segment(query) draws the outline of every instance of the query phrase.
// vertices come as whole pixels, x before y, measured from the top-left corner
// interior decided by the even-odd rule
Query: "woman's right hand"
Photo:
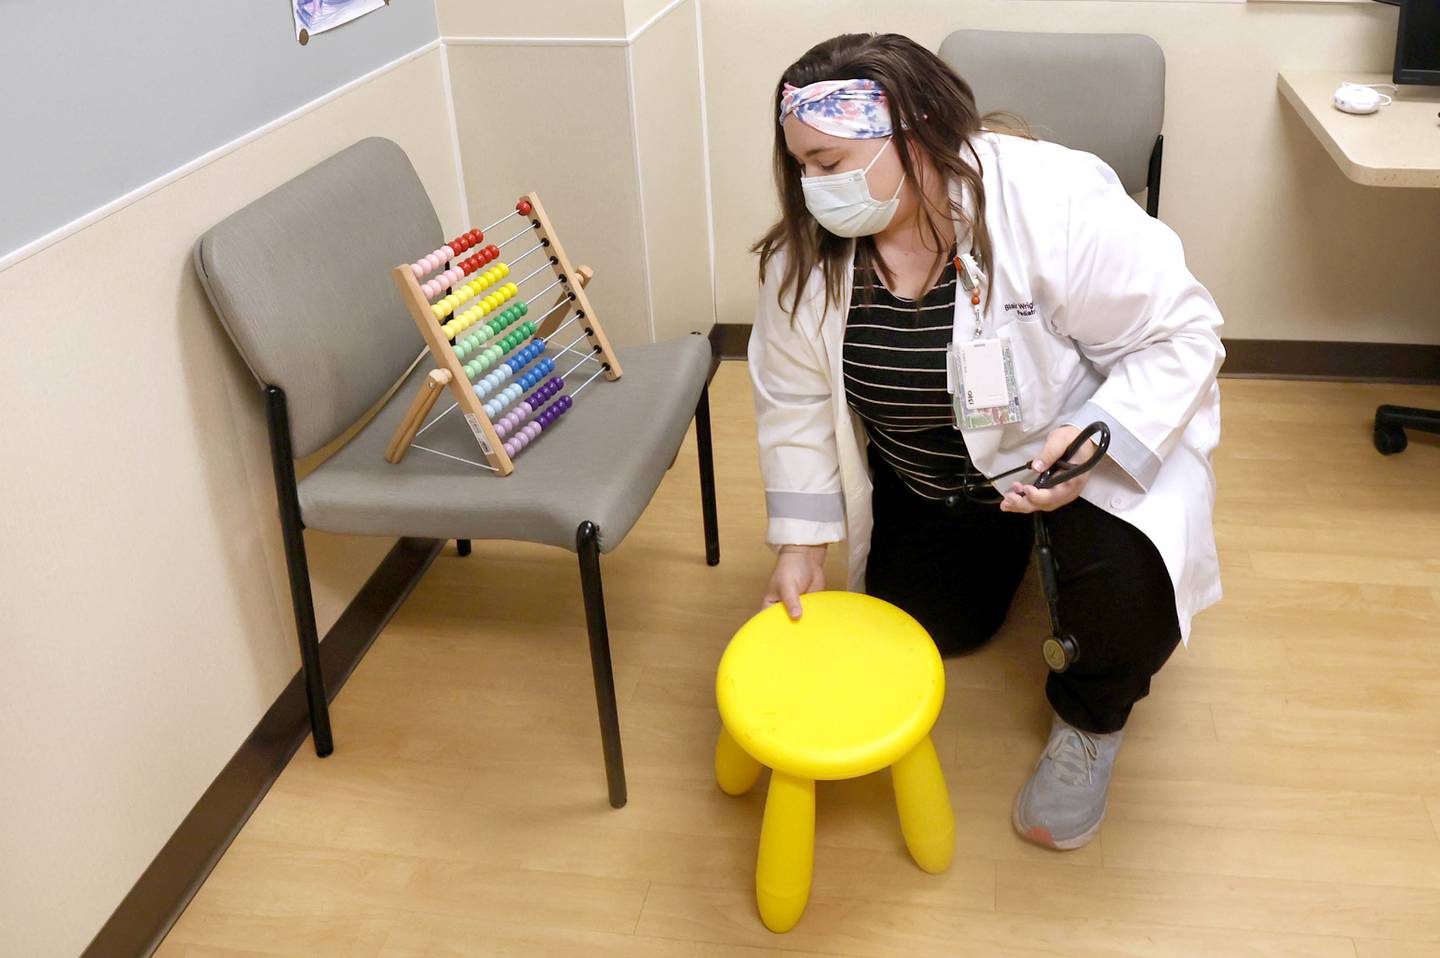
[[[824,561],[827,547],[823,545],[785,545],[780,548],[776,563],[762,607],[766,608],[782,601],[791,620],[798,620],[802,615],[801,594],[825,590]]]

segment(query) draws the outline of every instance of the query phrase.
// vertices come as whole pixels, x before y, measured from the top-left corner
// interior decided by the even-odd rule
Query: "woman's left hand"
[[[1077,499],[1091,476],[1089,472],[1048,489],[1040,489],[1033,485],[1017,483],[1006,492],[1000,507],[1002,511],[1021,513],[1047,512],[1056,510]],[[1040,455],[1031,464],[1037,473],[1042,473],[1054,463],[1082,431],[1078,426],[1063,426],[1050,432]],[[1075,458],[1076,464],[1088,461],[1096,452],[1097,446],[1092,440],[1083,445]]]

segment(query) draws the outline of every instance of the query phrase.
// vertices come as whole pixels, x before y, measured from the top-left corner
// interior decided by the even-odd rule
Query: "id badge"
[[[949,349],[951,381],[954,387],[952,399],[955,428],[979,429],[1022,422],[1022,414],[1015,373],[1011,345],[1008,339],[991,337],[958,344],[952,343]]]

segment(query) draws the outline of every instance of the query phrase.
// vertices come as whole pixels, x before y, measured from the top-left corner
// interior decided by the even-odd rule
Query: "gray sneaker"
[[[1079,848],[1092,840],[1098,831],[1108,806],[1108,790],[1115,757],[1123,737],[1123,731],[1106,734],[1090,733],[1074,728],[1056,715],[1047,745],[1036,765],[1035,770],[1016,798],[1013,815],[1014,828],[1027,840],[1046,847],[1063,850]]]

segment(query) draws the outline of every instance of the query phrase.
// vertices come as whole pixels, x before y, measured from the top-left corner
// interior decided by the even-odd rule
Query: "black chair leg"
[[[716,566],[720,560],[712,436],[707,383],[702,390],[696,410],[695,417],[707,565]]]
[[[277,496],[310,721],[316,753],[321,757],[330,755],[334,748],[326,691],[320,662],[319,643],[296,485],[286,402],[283,390],[271,385],[267,390],[267,415]]]
[[[1158,218],[1158,212],[1160,195],[1161,172],[1163,157],[1163,135],[1157,135],[1150,159],[1147,174],[1147,191],[1146,206],[1148,215],[1154,218]]]
[[[627,795],[618,714],[605,611],[599,557],[598,528],[593,522],[585,521],[577,529],[577,545],[593,672],[610,803],[615,809],[626,805]]]
[[[468,557],[472,551],[472,545],[471,540],[467,539],[456,539],[457,548],[457,552],[460,557]]]
[[[1381,454],[1390,455],[1403,451],[1408,445],[1406,429],[1440,434],[1440,411],[1390,405],[1382,405],[1377,408],[1374,426],[1374,445]]]

